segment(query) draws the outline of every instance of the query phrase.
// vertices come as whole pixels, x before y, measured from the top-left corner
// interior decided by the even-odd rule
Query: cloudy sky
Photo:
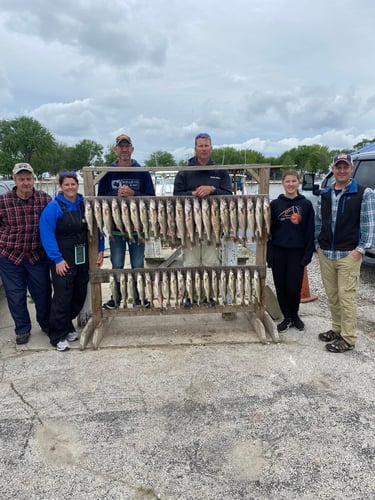
[[[0,0],[0,119],[10,119],[23,115],[32,116],[44,125],[58,141],[72,146],[83,139],[93,139],[107,148],[118,133],[127,132],[133,139],[136,160],[145,161],[154,150],[168,150],[178,159],[185,159],[191,154],[194,135],[202,130],[212,135],[214,146],[231,146],[254,149],[270,157],[301,144],[322,144],[332,148],[350,148],[362,139],[375,137],[375,67],[373,54],[375,45],[375,0],[52,0]]]

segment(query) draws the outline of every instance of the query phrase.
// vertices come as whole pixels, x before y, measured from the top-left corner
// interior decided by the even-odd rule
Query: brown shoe
[[[331,342],[335,340],[336,340],[336,338],[340,337],[340,333],[337,333],[332,330],[328,330],[327,332],[320,333],[318,336],[319,340],[323,341],[324,342]]]

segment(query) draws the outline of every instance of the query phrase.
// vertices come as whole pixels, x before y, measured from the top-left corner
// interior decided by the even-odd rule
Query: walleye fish
[[[145,200],[141,199],[139,201],[139,207],[140,219],[142,226],[142,230],[145,236],[146,241],[147,239],[148,241],[150,237],[149,222],[147,206]]]
[[[213,230],[213,234],[215,238],[216,242],[216,246],[220,246],[221,227],[220,216],[220,209],[218,200],[215,196],[210,198],[211,220],[211,226]]]
[[[245,269],[244,276],[244,301],[245,305],[249,305],[252,301],[252,293],[251,278],[251,274],[249,269]]]
[[[213,298],[217,304],[218,302],[218,280],[217,271],[213,269],[211,272],[211,281]]]
[[[121,215],[124,226],[125,229],[128,234],[129,241],[133,243],[135,241],[132,235],[132,225],[130,217],[130,212],[129,207],[127,202],[123,197],[121,200]]]
[[[177,229],[176,225],[175,208],[174,204],[173,199],[169,198],[168,197],[166,206],[167,222],[167,228],[168,228],[167,232],[170,238],[172,246],[176,246]]]
[[[103,236],[104,234],[104,227],[102,209],[100,202],[97,198],[95,198],[94,203],[94,214],[98,229],[99,229],[101,235]]]
[[[177,308],[178,296],[178,290],[176,273],[172,270],[170,273],[170,306],[175,308],[176,306]]]
[[[84,199],[84,209],[85,217],[86,223],[87,221],[89,236],[91,240],[93,236],[94,226],[94,215],[93,208],[91,203],[88,199]]]
[[[223,269],[220,274],[219,291],[219,304],[224,306],[227,302],[227,280],[226,273]]]
[[[193,280],[191,270],[187,270],[186,275],[186,290],[187,296],[190,300],[191,304],[193,304],[194,294]]]
[[[243,305],[244,301],[244,280],[243,273],[242,269],[237,269],[236,286],[236,297],[235,301],[236,305]]]
[[[134,279],[132,273],[128,273],[127,278],[127,294],[128,292],[127,299],[127,307],[129,308],[133,308],[135,303],[135,298]]]
[[[233,270],[231,269],[229,273],[229,277],[228,282],[231,299],[230,301],[231,305],[235,305],[236,289],[235,275]]]
[[[154,307],[159,308],[163,307],[162,306],[162,296],[160,278],[160,271],[155,271],[154,277],[153,290],[153,303]]]
[[[114,198],[116,197],[112,198],[111,206],[113,219],[115,227],[119,230],[122,235],[126,234],[125,233],[125,228],[122,220],[120,207],[116,198]]]
[[[117,281],[114,275],[112,273],[109,278],[111,294],[115,303],[115,304],[117,308],[118,300],[118,294]]]
[[[263,235],[263,217],[262,202],[261,197],[258,196],[256,202],[255,210],[256,230],[257,239],[261,239]]]
[[[185,198],[184,207],[184,209],[185,223],[188,236],[192,244],[194,244],[194,229],[193,210],[191,200],[190,198]]]
[[[120,289],[122,297],[123,303],[123,308],[126,308],[127,302],[127,285],[126,280],[125,273],[121,273],[120,278]]]
[[[166,207],[164,201],[161,199],[159,199],[157,204],[158,216],[158,222],[160,230],[161,238],[162,236],[163,241],[167,241],[167,218]]]
[[[112,239],[113,237],[113,231],[114,225],[112,215],[112,213],[108,202],[105,198],[103,201],[102,199],[102,204],[103,220],[108,233],[109,238]]]
[[[186,289],[185,284],[185,279],[183,274],[181,270],[178,270],[177,275],[178,296],[178,306],[179,306],[183,303],[185,296]]]
[[[162,278],[162,306],[163,308],[167,308],[170,304],[170,288],[169,277],[167,271],[163,271]]]
[[[138,271],[137,276],[137,288],[140,301],[141,305],[144,305],[145,299],[145,291],[144,278],[142,273]]]
[[[177,235],[180,240],[181,240],[181,244],[183,248],[186,247],[186,233],[185,229],[184,208],[182,202],[182,201],[179,197],[176,201],[176,217]]]
[[[237,201],[237,206],[239,221],[239,230],[240,228],[242,242],[245,244],[247,240],[246,229],[247,231],[247,219],[246,215],[247,215],[245,202],[244,197],[240,196]]]
[[[149,218],[151,225],[151,230],[154,238],[159,238],[158,216],[158,214],[156,202],[155,198],[152,198],[149,203]]]
[[[195,229],[198,235],[200,241],[202,241],[203,233],[203,226],[202,213],[200,200],[198,197],[194,197],[193,202],[193,216],[195,227]]]
[[[227,201],[225,198],[221,198],[220,201],[220,217],[224,235],[224,238],[229,239],[230,235],[230,224],[229,211]]]
[[[230,229],[233,236],[233,240],[236,242],[238,238],[238,221],[237,204],[235,198],[231,198],[229,204]]]
[[[151,276],[149,272],[146,272],[145,275],[145,299],[151,304],[153,304],[153,286]]]
[[[205,269],[203,273],[203,281],[204,299],[206,300],[209,305],[210,303],[210,288],[211,288],[210,284],[210,280],[209,275],[207,270]]]
[[[261,294],[260,279],[259,272],[256,270],[254,270],[253,282],[254,284],[253,288],[254,292],[254,297],[255,297],[257,302],[260,303],[261,299]]]
[[[256,240],[255,239],[255,212],[253,199],[249,197],[247,200],[247,227],[249,232],[251,236],[252,241]]]
[[[212,240],[211,229],[211,215],[210,206],[209,202],[207,198],[203,198],[201,206],[202,210],[202,216],[203,226],[206,236],[208,246],[209,245],[210,245]]]
[[[130,215],[135,231],[137,234],[139,243],[143,243],[144,239],[142,234],[140,217],[139,215],[138,206],[136,201],[133,197],[130,201]]]
[[[194,285],[195,293],[197,298],[197,302],[198,306],[200,304],[202,299],[201,280],[200,272],[196,270],[194,276]]]
[[[266,236],[269,237],[270,235],[271,227],[271,216],[270,205],[268,197],[265,196],[263,199],[263,216],[265,224],[266,230]]]

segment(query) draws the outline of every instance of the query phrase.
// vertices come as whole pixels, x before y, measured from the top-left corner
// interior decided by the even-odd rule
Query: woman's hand
[[[104,252],[102,251],[98,252],[97,260],[96,263],[98,267],[101,267],[103,263],[104,256]]]
[[[56,274],[60,276],[64,276],[67,272],[69,268],[69,267],[66,261],[64,259],[63,261],[57,264],[56,265]]]

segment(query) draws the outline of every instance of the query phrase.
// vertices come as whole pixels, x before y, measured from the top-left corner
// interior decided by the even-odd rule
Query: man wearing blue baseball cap
[[[315,226],[316,246],[318,252],[323,283],[327,294],[332,323],[331,329],[319,334],[319,339],[327,343],[326,347],[329,352],[340,353],[353,349],[357,340],[356,325],[357,308],[356,295],[359,283],[360,269],[364,252],[373,245],[375,225],[375,195],[373,191],[358,184],[352,176],[354,166],[350,154],[340,153],[333,158],[332,169],[335,180],[334,184],[322,190],[317,206]]]

